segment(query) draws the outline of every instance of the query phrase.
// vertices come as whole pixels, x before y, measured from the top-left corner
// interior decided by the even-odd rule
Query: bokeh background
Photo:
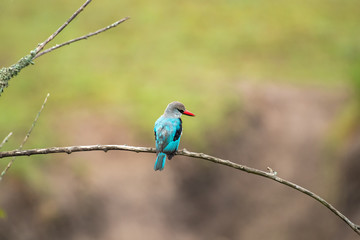
[[[153,125],[168,103],[175,100],[183,102],[188,109],[196,114],[196,118],[183,117],[184,132],[181,145],[192,151],[203,152],[263,170],[270,166],[281,176],[305,187],[325,198],[356,223],[360,223],[360,30],[360,2],[355,0],[312,0],[296,1],[288,0],[188,1],[103,0],[92,2],[51,44],[59,43],[94,31],[126,16],[132,18],[114,29],[87,40],[76,43],[40,57],[12,80],[0,99],[0,139],[13,130],[13,135],[2,150],[17,149],[48,92],[51,96],[25,148],[97,144],[125,144],[139,146],[153,146]],[[80,239],[288,239],[354,239],[358,236],[343,222],[324,207],[307,196],[269,180],[203,161],[178,156],[166,164],[164,172],[153,172],[155,155],[118,152],[99,153],[94,152],[26,157],[18,158],[0,185],[0,207],[6,214],[0,220],[0,239]],[[54,32],[84,2],[69,0],[1,0],[0,5],[0,66],[10,66]],[[0,168],[4,168],[10,159],[0,159]]]

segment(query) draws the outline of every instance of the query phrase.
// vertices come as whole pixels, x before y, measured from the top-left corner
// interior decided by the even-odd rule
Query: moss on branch
[[[0,69],[0,95],[9,84],[9,80],[15,76],[24,68],[31,64],[34,64],[33,61],[32,61],[36,54],[36,51],[32,50],[29,54],[22,58],[16,63],[12,65],[9,67],[4,67]]]

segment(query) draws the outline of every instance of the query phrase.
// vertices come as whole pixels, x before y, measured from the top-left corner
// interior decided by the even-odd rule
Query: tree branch
[[[39,118],[41,113],[44,108],[48,98],[51,95],[48,93],[43,103],[34,120],[30,128],[24,138],[18,149],[19,150],[21,150],[29,138]],[[1,182],[4,176],[10,168],[14,162],[16,157],[14,155],[10,161],[3,171],[1,172],[0,177],[0,182]],[[5,142],[12,134],[11,132],[4,140],[3,142]]]
[[[14,133],[10,132],[3,140],[0,145],[0,148],[4,147],[3,146],[8,140],[12,135]]]
[[[80,37],[76,38],[54,46],[41,52],[40,52],[34,56],[33,60],[43,55],[61,47],[65,46],[78,41],[83,40],[98,34],[108,30],[115,27],[121,23],[129,19],[129,17],[126,17],[122,19],[117,21],[114,23],[108,26],[103,28],[96,31]]]
[[[130,18],[128,17],[124,18],[104,28],[97,30],[98,31],[83,36],[63,43],[52,47],[46,50],[42,51],[45,46],[50,42],[64,29],[77,17],[92,0],[88,0],[75,12],[74,12],[70,18],[42,43],[38,44],[38,46],[27,55],[22,58],[16,63],[8,67],[4,67],[0,69],[0,95],[8,85],[9,80],[19,74],[22,69],[30,65],[30,64],[34,64],[33,60],[47,53],[64,46],[80,40],[87,39],[87,38],[98,34],[117,26],[121,23]]]
[[[8,85],[8,81],[12,78],[16,76],[21,70],[31,64],[33,64],[33,60],[36,55],[51,41],[69,24],[72,20],[76,18],[79,13],[93,0],[87,0],[59,29],[58,29],[43,42],[41,43],[33,50],[29,54],[22,58],[16,63],[9,67],[0,69],[0,96],[3,91]]]
[[[35,56],[33,57],[37,57],[37,55],[45,46],[46,45],[56,37],[70,22],[76,18],[78,14],[82,12],[84,9],[92,0],[87,0],[70,18],[58,29],[50,36],[43,42],[40,44],[38,46],[34,51],[35,52]]]
[[[191,152],[184,149],[176,152],[176,155],[179,155],[206,160],[215,163],[227,166],[235,169],[267,178],[294,189],[307,195],[319,202],[340,218],[348,225],[360,236],[360,226],[354,223],[324,199],[307,189],[277,176],[277,173],[270,168],[268,168],[269,172],[264,171],[242,165],[226,160],[215,157],[202,153]],[[102,151],[106,152],[110,150],[114,150],[129,151],[139,153],[156,153],[156,149],[149,147],[139,147],[123,145],[90,145],[88,146],[80,146],[58,147],[47,148],[39,149],[17,150],[2,152],[0,152],[0,158],[20,156],[27,156],[43,154],[64,153],[70,154],[74,152],[93,151]]]

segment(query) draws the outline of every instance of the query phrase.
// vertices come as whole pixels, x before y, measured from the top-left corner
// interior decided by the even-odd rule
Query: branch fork
[[[4,67],[0,69],[0,95],[8,85],[9,80],[17,75],[24,68],[31,64],[34,64],[33,60],[45,54],[62,47],[78,41],[83,40],[101,33],[106,31],[117,26],[121,23],[129,19],[129,17],[126,17],[108,26],[98,30],[94,32],[68,41],[60,44],[57,44],[49,49],[43,50],[46,45],[50,42],[63,30],[77,17],[92,0],[87,0],[70,18],[51,35],[43,42],[38,44],[38,46],[27,55],[19,60],[18,62],[14,64],[9,67]]]

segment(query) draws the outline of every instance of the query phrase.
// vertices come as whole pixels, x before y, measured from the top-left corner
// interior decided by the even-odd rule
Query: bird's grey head
[[[169,103],[164,113],[164,115],[165,115],[172,118],[180,118],[182,114],[185,110],[185,106],[181,103],[177,101],[176,101]]]

